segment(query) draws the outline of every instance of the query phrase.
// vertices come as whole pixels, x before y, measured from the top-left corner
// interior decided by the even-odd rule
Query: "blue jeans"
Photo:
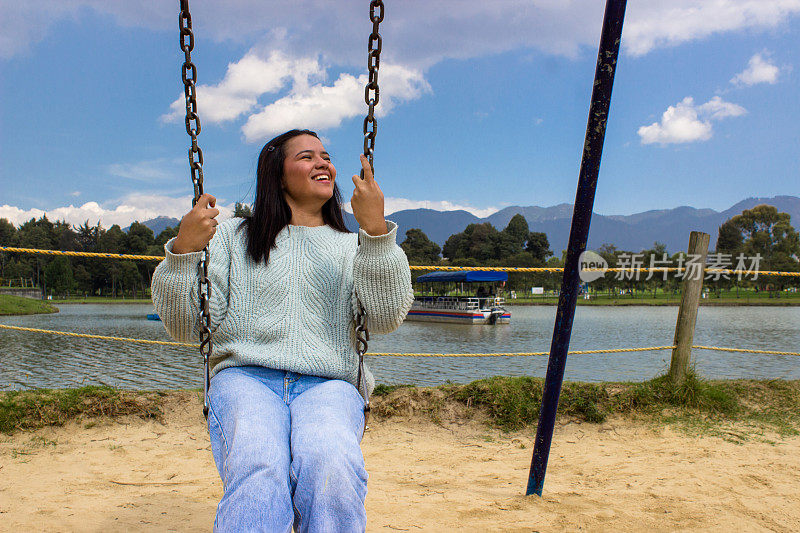
[[[363,532],[366,527],[365,498],[368,478],[360,446],[364,426],[363,399],[355,387],[348,382],[253,366],[225,368],[213,377],[209,393],[209,411],[208,422],[213,456],[224,485],[224,494],[218,506],[214,527],[215,531],[255,531],[290,532],[293,526],[297,532]]]

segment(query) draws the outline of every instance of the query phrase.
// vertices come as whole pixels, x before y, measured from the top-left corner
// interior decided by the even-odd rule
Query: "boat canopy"
[[[440,271],[422,275],[417,278],[415,282],[483,282],[508,281],[508,276],[507,272],[501,271]]]

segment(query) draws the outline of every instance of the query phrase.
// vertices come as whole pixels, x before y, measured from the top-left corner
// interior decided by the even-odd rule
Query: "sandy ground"
[[[800,531],[800,437],[750,435],[742,444],[715,437],[694,437],[672,429],[656,429],[643,423],[618,419],[599,425],[570,423],[557,426],[543,498],[524,495],[532,449],[531,433],[504,434],[475,422],[439,425],[416,418],[395,418],[374,423],[362,442],[370,477],[367,504],[369,531],[557,531],[561,530],[620,531]],[[88,428],[86,422],[0,436],[0,531],[210,531],[221,486],[210,452],[202,415],[194,402],[172,403],[162,423],[134,418],[100,421]]]

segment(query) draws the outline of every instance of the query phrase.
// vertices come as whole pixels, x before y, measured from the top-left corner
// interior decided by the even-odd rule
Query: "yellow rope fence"
[[[132,260],[161,261],[165,258],[161,256],[87,252],[48,250],[0,246],[0,252],[8,252],[93,258]],[[432,265],[428,266],[412,265],[409,268],[413,271],[496,271],[528,273],[542,272],[551,273],[563,272],[563,268],[559,267],[488,267],[448,266]],[[800,272],[761,271],[708,268],[703,271],[710,274],[750,275],[800,277]],[[630,273],[635,271],[642,272],[681,272],[687,268],[675,267],[637,267],[628,268],[583,269],[587,272],[592,271],[618,272]]]
[[[538,356],[548,356],[550,352],[510,352],[488,353],[379,353],[367,353],[367,355],[398,357],[501,357]],[[568,355],[595,354],[618,353],[648,351],[673,349],[675,346],[653,346],[651,347],[629,348],[594,350],[583,350],[569,351]]]
[[[761,350],[747,349],[731,348],[708,346],[697,345],[693,345],[692,348],[697,349],[713,350],[717,351],[730,352],[737,352],[759,354],[784,355],[796,356],[800,356],[800,352],[789,352],[773,351]]]
[[[199,344],[129,338],[77,333],[6,325],[0,323],[0,329],[60,335],[76,338],[81,338],[160,345],[198,348]],[[547,356],[550,352],[509,352],[487,353],[387,353],[379,352],[366,354],[373,356],[396,357],[511,357],[534,356]],[[571,355],[623,353],[649,351],[670,350],[676,347],[672,346],[657,346],[634,348],[626,348],[591,350],[578,350],[567,352]],[[800,352],[791,352],[729,348],[709,346],[695,345],[691,348],[729,352],[737,352],[761,354],[800,356]]]
[[[563,272],[563,268],[559,267],[472,267],[450,266],[426,266],[410,265],[412,271],[417,270],[426,271],[430,270],[443,271],[497,271],[530,273],[537,272],[558,273]],[[741,270],[710,268],[705,268],[704,273],[710,274],[750,275],[769,276],[777,276],[800,277],[800,272],[762,271]],[[626,268],[609,267],[604,269],[581,269],[585,272],[621,272],[625,273],[640,272],[684,272],[687,268],[673,267],[658,267],[650,268],[646,267]]]
[[[0,251],[30,254],[37,254],[61,256],[114,259],[141,260],[160,261],[165,258],[162,256],[139,255],[129,254],[104,253],[90,252],[68,251],[23,248],[0,246]]]
[[[128,338],[122,337],[106,336],[60,331],[14,326],[0,324],[0,329],[40,333],[59,335],[76,338],[82,338],[136,343],[175,346],[199,348],[199,344],[193,344],[176,342]]]

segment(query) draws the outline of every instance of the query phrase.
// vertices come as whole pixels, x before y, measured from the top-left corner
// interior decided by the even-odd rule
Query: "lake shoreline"
[[[785,299],[747,300],[736,300],[732,301],[707,299],[700,301],[700,306],[715,307],[795,307],[800,306],[800,298]],[[40,311],[35,313],[23,312],[0,312],[0,316],[17,316],[29,314],[37,314],[58,312],[56,305],[141,305],[152,304],[151,300],[141,299],[119,300],[101,300],[54,300],[45,303],[56,311]],[[665,300],[661,301],[650,299],[612,300],[608,301],[602,300],[585,300],[579,299],[576,305],[584,307],[629,307],[633,306],[654,307],[680,306],[680,300]],[[510,307],[539,306],[558,306],[558,301],[545,301],[541,302],[531,301],[517,302],[513,300],[506,300],[503,305]]]
[[[559,419],[598,423],[611,416],[630,416],[649,419],[660,424],[696,418],[703,419],[712,425],[744,422],[800,429],[800,380],[702,379],[691,372],[681,385],[676,385],[665,375],[642,382],[609,381],[597,382],[564,381],[558,412]],[[477,418],[497,428],[508,430],[519,430],[536,424],[543,395],[544,379],[531,376],[484,378],[465,384],[446,384],[433,387],[423,386],[377,384],[372,396],[372,415],[378,419],[387,419],[400,415],[429,417],[434,422],[444,417],[455,421]],[[139,390],[89,385],[84,387],[57,389],[29,389],[0,391],[0,432],[11,432],[42,427],[102,416],[137,416],[147,419],[158,419],[171,402],[202,403],[202,392],[198,389],[161,389]],[[759,418],[765,410],[773,414],[767,422]]]
[[[45,301],[27,298],[19,296],[0,294],[0,316],[22,316],[29,315],[58,313],[60,309]]]
[[[100,298],[92,298],[94,299],[56,300],[51,300],[51,303],[56,304],[77,304],[81,305],[96,304],[119,304],[123,305],[142,304],[152,304],[152,299],[111,299],[107,300]]]
[[[726,301],[711,301],[701,300],[699,305],[713,307],[756,307],[760,306],[769,307],[791,307],[800,306],[800,299],[787,299],[781,302],[779,298],[774,300]],[[671,306],[679,306],[681,301],[663,301],[643,299],[642,301],[633,300],[615,300],[608,302],[602,301],[592,301],[578,300],[577,305],[591,307],[617,307],[640,306],[654,307]],[[559,302],[523,302],[517,303],[513,301],[506,300],[503,305],[508,306],[557,306]]]

